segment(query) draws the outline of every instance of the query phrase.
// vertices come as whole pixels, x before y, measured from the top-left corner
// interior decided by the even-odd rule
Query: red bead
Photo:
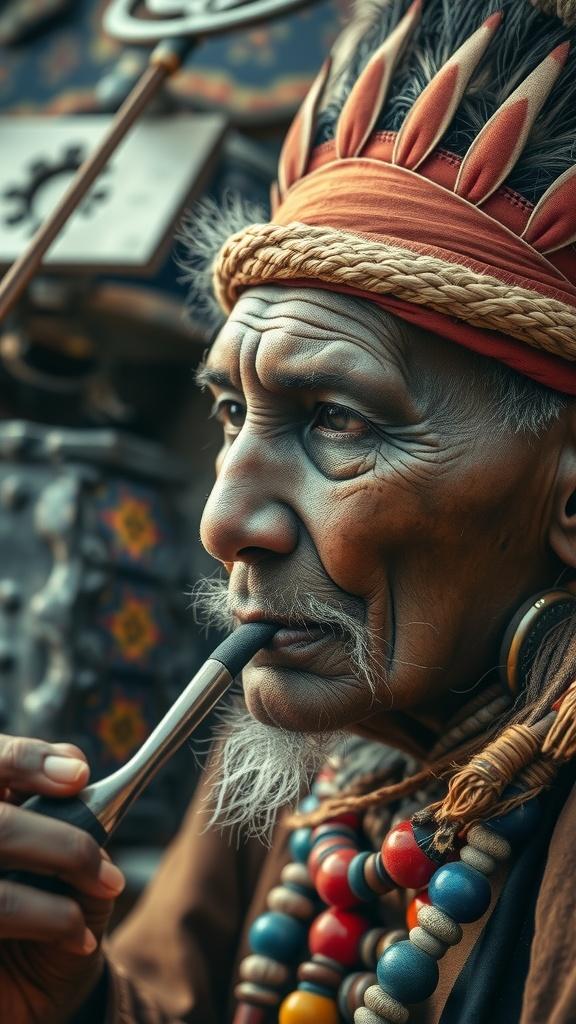
[[[344,837],[331,836],[323,839],[315,845],[308,859],[307,866],[310,875],[313,881],[316,882],[316,875],[321,864],[325,859],[333,853],[345,849],[351,851],[355,854],[359,851],[356,844],[353,840]]]
[[[327,904],[341,908],[348,908],[356,905],[360,902],[350,887],[348,880],[348,869],[351,862],[357,856],[357,849],[340,849],[328,855],[318,866],[315,876],[315,883],[318,895]]]
[[[362,937],[370,926],[366,918],[346,910],[332,908],[325,911],[317,917],[311,926],[309,933],[309,947],[312,954],[326,956],[345,966],[352,967],[360,960],[360,944]]]
[[[418,926],[417,915],[422,906],[431,905],[431,900],[426,889],[416,895],[416,896],[408,905],[406,912],[406,917],[407,927],[409,931]]]
[[[425,887],[438,867],[420,848],[414,836],[412,825],[408,820],[400,823],[387,834],[381,848],[382,859],[386,870],[392,879],[400,886],[407,888],[419,889]]]

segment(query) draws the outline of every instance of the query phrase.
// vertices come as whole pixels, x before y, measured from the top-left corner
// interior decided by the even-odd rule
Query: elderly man
[[[572,762],[576,754],[576,602],[570,583],[576,564],[576,173],[574,161],[576,57],[568,51],[576,16],[574,0],[502,0],[501,6],[393,1],[359,10],[327,61],[288,135],[281,158],[272,221],[245,226],[238,208],[194,228],[196,288],[209,267],[219,305],[229,314],[198,378],[211,392],[225,439],[202,525],[202,543],[228,571],[228,585],[206,585],[200,598],[211,613],[230,622],[274,620],[279,631],[242,674],[242,700],[227,712],[210,776],[141,906],[102,953],[99,944],[114,896],[122,889],[121,874],[86,836],[14,806],[20,793],[70,794],[86,783],[88,768],[75,748],[4,738],[0,745],[0,774],[5,791],[0,838],[0,862],[56,875],[74,887],[71,896],[49,895],[4,879],[0,886],[0,1019],[21,1024],[176,1024],[274,1024],[404,1024],[407,1020],[459,1024],[568,1024],[576,1019]],[[297,803],[311,777],[314,783],[295,820],[273,828],[278,809]],[[273,835],[270,852],[253,836]],[[253,838],[230,844],[237,829]]]

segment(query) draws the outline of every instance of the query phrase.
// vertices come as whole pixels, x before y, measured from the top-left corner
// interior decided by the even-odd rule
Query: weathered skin
[[[573,523],[563,510],[575,484],[572,420],[568,413],[539,441],[502,429],[491,398],[478,383],[477,363],[466,350],[408,326],[372,305],[322,290],[253,289],[241,298],[210,352],[204,377],[215,397],[226,440],[217,461],[218,479],[203,514],[202,544],[229,568],[232,599],[240,617],[256,611],[267,598],[280,612],[295,591],[309,592],[346,608],[371,626],[379,640],[377,657],[382,669],[375,705],[368,689],[360,689],[342,646],[336,642],[300,650],[298,657],[285,651],[259,655],[243,677],[248,708],[261,721],[307,731],[348,726],[379,713],[382,734],[392,722],[383,710],[407,711],[425,723],[436,723],[497,661],[499,643],[507,621],[521,601],[558,578],[562,560],[574,564]],[[334,404],[348,408],[348,414],[328,408]]]
[[[511,613],[525,597],[555,581],[565,565],[576,566],[576,519],[566,507],[576,487],[576,418],[570,410],[538,441],[503,429],[469,352],[400,323],[372,306],[322,291],[265,288],[246,293],[211,350],[205,375],[214,393],[225,434],[216,483],[202,521],[202,543],[229,569],[231,594],[239,618],[258,616],[263,600],[284,615],[295,593],[310,593],[351,613],[372,627],[379,670],[376,698],[358,680],[341,642],[299,643],[259,655],[244,677],[247,706],[261,721],[307,731],[367,724],[382,736],[424,739],[496,662],[500,637]],[[0,870],[23,865],[57,875],[76,887],[74,898],[43,894],[0,879],[0,1018],[26,1024],[62,1024],[100,976],[101,960],[96,945],[122,881],[91,839],[58,822],[48,822],[5,802],[20,793],[72,794],[85,786],[88,770],[78,750],[0,736]],[[78,773],[73,781],[56,783],[45,773],[49,755],[77,759]]]

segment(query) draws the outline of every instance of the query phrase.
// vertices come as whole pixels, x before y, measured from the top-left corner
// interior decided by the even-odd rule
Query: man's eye
[[[313,429],[333,433],[350,434],[358,436],[367,434],[370,428],[365,420],[355,412],[342,406],[327,404],[323,404],[318,407],[313,424]]]
[[[245,406],[239,401],[232,399],[224,399],[217,402],[214,407],[213,414],[218,421],[223,425],[225,431],[232,433],[238,432],[242,427],[245,421],[246,411]]]

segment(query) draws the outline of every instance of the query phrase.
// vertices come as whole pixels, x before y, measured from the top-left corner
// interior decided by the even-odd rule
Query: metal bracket
[[[130,44],[152,45],[168,38],[172,39],[187,36],[206,36],[249,25],[284,13],[304,4],[307,0],[206,0],[191,0],[168,5],[176,16],[160,18],[140,18],[134,13],[136,8],[142,6],[141,0],[112,0],[103,16],[103,28],[110,36]],[[154,6],[149,0],[147,14],[154,14]]]

